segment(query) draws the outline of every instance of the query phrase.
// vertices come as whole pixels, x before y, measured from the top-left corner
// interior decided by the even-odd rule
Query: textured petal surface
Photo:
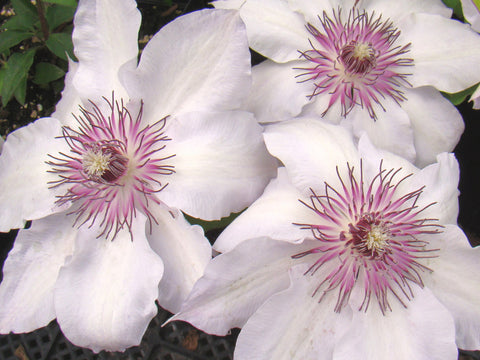
[[[122,351],[131,346],[138,345],[151,319],[155,316],[157,309],[155,303],[158,293],[158,284],[163,274],[163,265],[161,259],[149,247],[145,234],[145,216],[137,213],[137,217],[133,220],[131,234],[125,229],[120,231],[113,241],[102,238],[96,238],[97,230],[81,228],[78,234],[75,251],[71,259],[60,271],[55,290],[54,299],[58,322],[65,336],[75,345],[89,348],[96,352],[103,349],[111,351]]]
[[[51,118],[42,118],[27,126],[19,129],[9,135],[4,145],[0,161],[0,231],[7,232],[13,228],[22,228],[26,220],[32,220],[40,218],[61,210],[55,203],[58,189],[49,189],[48,181],[58,180],[56,175],[47,172],[51,167],[44,162],[50,160],[47,154],[57,155],[61,151],[66,151],[67,145],[63,139],[54,138],[61,135],[61,126],[58,120]]]
[[[270,125],[265,128],[264,138],[268,149],[273,155],[280,159],[285,166],[290,179],[294,185],[306,196],[311,194],[310,189],[323,189],[325,181],[334,187],[339,181],[335,171],[337,164],[341,172],[346,169],[347,161],[352,166],[356,166],[358,161],[358,153],[352,139],[352,135],[342,127],[324,123],[320,120],[315,118],[299,118],[278,124]]]
[[[192,292],[179,313],[169,321],[182,320],[190,323],[208,333],[220,335],[225,335],[231,328],[242,327],[249,318],[266,299],[273,294],[288,287],[289,282],[288,269],[296,262],[290,256],[305,250],[307,244],[295,245],[265,238],[247,240],[229,252],[215,257],[207,267],[204,275],[195,285]]]
[[[457,360],[457,348],[455,344],[455,332],[453,318],[447,310],[428,289],[421,289],[417,288],[413,289],[415,296],[406,309],[397,301],[391,301],[392,311],[383,316],[377,306],[369,307],[367,312],[353,310],[353,316],[350,323],[345,323],[345,335],[336,339],[335,350],[332,358],[336,360],[382,360],[386,359],[397,360],[411,359],[422,360]]]
[[[390,18],[394,21],[398,21],[407,15],[414,13],[425,13],[442,16],[448,18],[450,18],[452,14],[452,10],[443,4],[441,0],[424,0],[420,1],[414,0],[405,0],[400,2],[396,2],[380,0],[360,0],[359,8],[364,8],[365,10],[370,12],[375,11],[376,14],[382,14],[382,18],[386,19]]]
[[[229,251],[238,244],[243,241],[248,239],[262,236],[269,237],[276,240],[282,240],[292,242],[297,242],[311,235],[310,231],[302,229],[298,224],[315,223],[316,219],[315,213],[299,201],[304,197],[290,182],[284,167],[278,169],[278,174],[277,178],[271,181],[260,198],[256,201],[230,224],[219,236],[214,245],[214,249],[219,252],[224,252]],[[302,200],[308,203],[308,198]]]
[[[56,317],[53,298],[54,288],[58,275],[59,269],[63,266],[66,259],[72,253],[77,230],[72,227],[73,218],[62,213],[53,215],[33,222],[30,228],[20,230],[3,268],[3,280],[0,286],[0,333],[19,332],[29,332],[46,325]]]
[[[458,92],[480,82],[480,74],[477,70],[477,65],[480,61],[480,37],[467,25],[455,20],[451,20],[440,16],[425,14],[413,14],[405,18],[400,24],[402,33],[399,41],[403,43],[412,43],[411,50],[408,55],[414,60],[414,65],[411,69],[413,75],[408,79],[414,87],[427,86],[434,86],[439,90],[451,93]]]
[[[251,85],[250,57],[244,24],[236,11],[206,9],[180,17],[163,27],[150,41],[143,51],[137,72],[125,72],[123,75],[128,86],[130,97],[143,99],[145,103],[145,116],[152,121],[156,121],[166,116],[184,112],[204,110],[225,110],[239,107],[246,96]]]
[[[415,159],[416,153],[414,145],[414,133],[407,113],[396,103],[392,100],[387,99],[383,99],[382,104],[386,111],[375,105],[377,117],[376,121],[369,116],[368,112],[363,109],[358,108],[352,111],[350,116],[353,122],[353,129],[356,136],[360,137],[363,132],[366,132],[374,145],[378,147],[399,155],[413,162]]]
[[[408,115],[413,129],[414,142],[416,151],[416,159],[415,164],[420,167],[435,162],[437,155],[442,152],[451,152],[457,144],[464,129],[464,124],[461,115],[455,107],[436,90],[431,87],[422,87],[405,90],[408,100],[401,104]]]
[[[346,309],[339,314],[333,311],[335,297],[326,297],[320,304],[317,298],[312,296],[312,282],[309,277],[303,275],[305,268],[299,265],[291,271],[291,284],[289,288],[269,298],[253,315],[243,328],[238,338],[234,355],[236,360],[256,360],[265,359],[288,360],[323,360],[332,359],[332,355],[335,338],[346,330],[337,326],[337,322],[342,319],[348,320],[351,316],[351,309]]]
[[[194,284],[203,274],[205,268],[212,256],[212,251],[210,243],[205,237],[202,228],[197,225],[191,225],[185,220],[183,215],[179,210],[162,208],[155,210],[154,215],[157,223],[152,223],[152,228],[151,232],[147,231],[147,236],[150,246],[159,256],[163,260],[164,266],[164,273],[159,286],[158,302],[164,308],[173,313],[178,312],[182,303],[186,299]]]
[[[461,2],[463,14],[467,20],[472,26],[472,27],[475,31],[480,32],[480,12],[472,0],[461,0]]]
[[[269,123],[288,119],[297,116],[308,101],[308,96],[313,90],[309,90],[309,84],[305,83],[299,83],[295,77],[303,71],[295,70],[294,67],[302,67],[303,61],[293,61],[283,64],[279,64],[269,60],[265,61],[253,67],[252,72],[252,80],[253,78],[252,90],[245,106],[246,110],[253,112],[260,123]]]
[[[134,0],[119,1],[115,0],[86,0],[79,3],[74,21],[73,41],[75,54],[79,61],[79,65],[73,83],[82,99],[98,100],[103,96],[109,97],[114,90],[117,97],[125,97],[126,93],[118,78],[118,72],[123,64],[129,62],[131,67],[136,66],[136,61],[131,62],[132,59],[136,59],[138,54],[138,32],[141,20],[141,16]]]
[[[76,122],[72,114],[78,111],[81,100],[78,92],[73,84],[73,80],[76,74],[79,64],[69,59],[69,68],[64,80],[65,84],[62,93],[62,97],[56,105],[55,112],[50,116],[59,120],[63,126],[73,126],[75,129],[75,124]]]
[[[168,205],[180,209],[193,217],[209,220],[219,219],[228,215],[232,212],[238,212],[248,206],[261,194],[269,180],[275,175],[277,163],[266,150],[261,133],[261,128],[250,113],[239,112],[201,113],[188,113],[171,120],[166,131],[173,140],[167,146],[166,151],[177,155],[168,161],[175,167],[175,173],[168,177],[169,185],[159,194],[159,198]]]
[[[280,63],[298,59],[299,55],[298,50],[309,49],[308,36],[308,32],[305,27],[306,21],[302,15],[291,11],[286,0],[247,0],[240,10],[240,14],[246,26],[247,30],[249,44],[252,49],[265,56],[275,61]]]
[[[432,276],[425,277],[426,284],[450,312],[453,316],[455,321],[457,346],[462,349],[471,350],[480,350],[480,344],[480,261],[480,247],[472,248],[462,231],[456,225],[448,225],[441,236],[442,240],[438,257],[431,259],[427,265],[433,270]]]

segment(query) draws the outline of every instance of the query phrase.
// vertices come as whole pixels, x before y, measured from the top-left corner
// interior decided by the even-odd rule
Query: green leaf
[[[37,84],[46,84],[50,82],[58,79],[65,75],[65,72],[60,68],[53,64],[44,62],[41,62],[36,65],[35,70],[35,74],[33,82]]]
[[[35,27],[32,21],[26,21],[21,17],[14,15],[16,16],[13,16],[3,24],[0,28],[0,29],[5,30],[9,30],[28,31],[33,31]]]
[[[48,0],[44,2],[55,4],[56,4],[68,7],[76,8],[77,6],[77,1],[75,0]]]
[[[27,77],[28,73],[26,73],[24,77],[22,77],[19,81],[19,83],[15,89],[14,94],[14,96],[19,103],[23,105],[24,104],[25,104],[26,93],[27,83]]]
[[[11,3],[15,11],[16,16],[29,16],[38,17],[37,11],[35,6],[29,1],[31,0],[11,0]]]
[[[47,8],[45,16],[47,21],[49,25],[49,28],[52,32],[56,28],[63,23],[69,22],[73,20],[73,17],[76,9],[75,7],[71,7],[56,5],[52,5]]]
[[[461,0],[442,0],[445,5],[453,10],[454,14],[461,20],[463,20],[463,13],[461,4]]]
[[[5,107],[14,93],[17,100],[25,99],[26,85],[26,81],[30,67],[32,65],[35,53],[35,49],[31,49],[24,53],[13,53],[8,60],[2,69],[4,71],[3,85],[1,89],[0,95],[2,98],[2,103]]]
[[[462,104],[460,103],[464,102],[467,97],[473,94],[473,93],[476,89],[478,85],[478,84],[475,85],[467,89],[460,92],[451,94],[442,92],[442,95],[452,102],[452,104],[456,106]]]
[[[480,0],[473,0],[474,5],[475,5],[479,12],[480,10]]]
[[[63,33],[55,33],[51,34],[46,42],[48,49],[53,53],[62,59],[67,60],[67,53],[70,58],[74,59],[73,50],[73,46],[71,34],[61,32]]]
[[[0,53],[4,53],[3,52],[20,43],[20,42],[29,38],[33,35],[32,34],[27,32],[22,31],[10,30],[5,30],[7,31],[0,32]]]

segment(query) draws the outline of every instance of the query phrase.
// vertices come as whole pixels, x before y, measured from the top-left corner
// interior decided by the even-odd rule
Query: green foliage
[[[25,103],[28,78],[33,79],[34,83],[45,86],[64,76],[68,66],[68,57],[74,59],[72,39],[72,23],[78,0],[36,0],[36,6],[29,0],[10,0],[15,14],[2,24],[0,28],[0,94],[2,105],[6,106],[13,97],[21,104]],[[45,56],[45,50],[51,54],[46,56],[51,63],[41,62],[32,68],[33,61],[36,54],[42,54],[42,60]]]
[[[442,91],[442,95],[451,101],[455,106],[459,105],[463,102],[464,102],[466,98],[473,94],[476,89],[478,85],[478,84],[460,92],[451,94],[449,93],[443,93]]]

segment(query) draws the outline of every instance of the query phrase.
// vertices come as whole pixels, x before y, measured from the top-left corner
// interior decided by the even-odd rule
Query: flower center
[[[344,66],[347,73],[356,74],[364,74],[368,73],[371,69],[375,67],[376,63],[375,49],[373,47],[371,43],[363,43],[354,40],[347,44],[340,50],[340,58]]]
[[[119,152],[113,145],[93,143],[90,149],[87,150],[83,156],[82,161],[83,169],[87,176],[90,180],[100,182],[105,181],[111,183],[117,180],[127,171],[128,159]]]
[[[384,21],[381,16],[375,17],[374,13],[360,12],[354,6],[344,21],[341,10],[333,12],[333,18],[329,17],[326,12],[319,18],[321,29],[309,23],[305,26],[314,39],[309,39],[311,49],[298,51],[306,62],[304,67],[294,68],[303,72],[296,76],[301,78],[300,82],[309,82],[312,86],[313,90],[309,97],[310,101],[316,96],[329,96],[329,102],[322,116],[338,101],[341,106],[341,115],[345,116],[357,105],[367,110],[372,119],[376,119],[375,108],[379,107],[384,110],[382,99],[391,98],[399,105],[405,98],[403,88],[412,86],[406,78],[411,74],[403,72],[406,66],[413,66],[413,59],[405,57],[410,48],[410,44],[402,45],[397,42],[400,32],[390,20]]]
[[[164,182],[166,176],[175,172],[173,166],[165,163],[175,155],[165,155],[166,142],[170,140],[164,133],[166,118],[160,120],[142,127],[142,103],[136,119],[132,117],[129,111],[122,101],[115,101],[112,95],[112,101],[105,100],[111,110],[105,115],[96,104],[92,103],[93,110],[89,111],[80,107],[81,116],[76,117],[77,128],[63,127],[63,137],[70,147],[70,154],[48,155],[54,160],[47,162],[51,167],[50,172],[58,174],[58,180],[50,183],[52,187],[65,186],[66,192],[56,201],[60,204],[70,203],[73,210],[69,213],[77,216],[75,223],[79,226],[89,222],[91,227],[96,222],[100,228],[99,237],[114,238],[121,229],[125,227],[131,232],[132,221],[138,210],[146,215],[151,225],[155,220],[150,207],[160,204],[157,194],[169,184]]]
[[[435,219],[423,218],[420,213],[432,204],[419,209],[418,206],[422,188],[406,194],[398,194],[398,184],[405,181],[409,176],[394,181],[400,170],[385,171],[380,164],[380,171],[369,184],[364,183],[362,167],[360,165],[360,179],[354,175],[354,169],[348,165],[348,181],[343,180],[337,168],[338,177],[342,185],[340,190],[336,190],[326,183],[324,194],[320,195],[312,191],[311,204],[303,203],[317,214],[319,222],[312,224],[297,224],[311,231],[319,246],[293,256],[296,260],[308,256],[316,256],[306,274],[313,274],[317,273],[320,279],[314,294],[322,293],[320,300],[328,293],[338,290],[338,299],[334,310],[338,312],[348,303],[350,295],[355,286],[359,286],[365,293],[363,302],[358,310],[367,310],[372,297],[376,297],[382,314],[391,309],[388,294],[392,294],[405,308],[413,296],[411,283],[423,287],[420,272],[432,270],[422,264],[423,259],[435,257],[432,253],[437,250],[427,249],[428,243],[425,238],[430,235],[438,234],[441,226],[437,224]]]

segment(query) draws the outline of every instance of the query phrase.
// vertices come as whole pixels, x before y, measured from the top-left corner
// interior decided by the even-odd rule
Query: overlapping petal
[[[169,115],[173,116],[182,112],[231,110],[239,107],[247,95],[250,85],[250,58],[244,25],[236,11],[206,9],[180,17],[163,27],[149,42],[143,51],[141,60],[135,72],[124,70],[121,75],[127,85],[130,97],[144,100],[146,118],[153,122]]]
[[[205,268],[212,256],[212,251],[210,243],[205,237],[202,228],[197,225],[191,226],[184,218],[182,213],[178,210],[170,208],[152,208],[156,221],[147,226],[147,238],[151,248],[164,262],[164,271],[162,279],[159,284],[158,299],[160,305],[172,313],[178,312],[182,303],[186,299],[194,284],[203,274]]]
[[[22,228],[27,220],[38,219],[66,208],[55,205],[58,189],[49,189],[49,182],[56,180],[55,176],[49,172],[50,168],[46,161],[51,160],[47,154],[56,154],[65,150],[67,146],[63,139],[58,139],[54,136],[61,136],[61,126],[58,120],[51,118],[43,118],[10,134],[4,145],[0,161],[0,206],[0,231],[7,232],[13,228]]]
[[[60,268],[64,265],[65,261],[73,252],[77,230],[72,227],[73,218],[63,213],[49,216],[45,218],[33,221],[30,228],[20,230],[13,247],[3,267],[3,280],[0,286],[0,333],[19,332],[28,332],[47,325],[56,317],[54,305],[54,288]]]
[[[122,351],[131,346],[138,345],[150,321],[158,311],[155,302],[158,295],[158,285],[163,273],[163,264],[161,259],[149,246],[145,233],[146,217],[138,213],[133,221],[131,230],[124,229],[120,231],[114,241],[103,238],[97,238],[98,230],[96,226],[90,229],[80,228],[78,234],[73,255],[61,269],[55,287],[54,300],[57,319],[63,332],[68,339],[78,346],[87,347],[96,352],[104,349],[109,350]]]
[[[167,132],[173,141],[167,145],[168,151],[176,155],[170,161],[176,172],[169,176],[167,187],[158,194],[159,198],[170,206],[180,209],[193,217],[209,220],[217,220],[228,215],[232,212],[238,212],[252,203],[262,192],[268,181],[275,175],[276,162],[266,150],[261,133],[261,128],[250,113],[239,111],[228,112],[190,113],[178,116],[169,123]]]

